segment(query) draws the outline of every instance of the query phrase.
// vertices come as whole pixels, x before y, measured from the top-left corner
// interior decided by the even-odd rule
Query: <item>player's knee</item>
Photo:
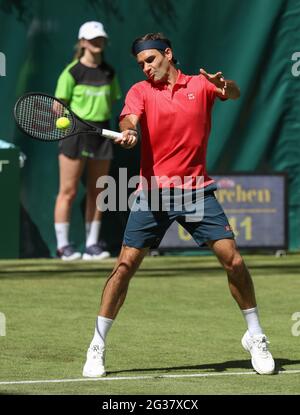
[[[238,274],[243,269],[244,265],[243,259],[239,253],[235,252],[230,258],[224,265],[225,270],[231,274]]]
[[[114,285],[120,289],[127,287],[128,287],[130,281],[133,274],[130,271],[124,264],[119,264],[116,268],[110,278],[113,282]]]
[[[115,271],[115,274],[116,278],[123,280],[127,280],[129,281],[135,272],[136,271],[136,267],[135,267],[133,262],[128,260],[123,260],[119,262]]]
[[[117,280],[129,281],[138,269],[141,262],[148,249],[139,249],[130,247],[123,245],[114,270],[112,277]]]

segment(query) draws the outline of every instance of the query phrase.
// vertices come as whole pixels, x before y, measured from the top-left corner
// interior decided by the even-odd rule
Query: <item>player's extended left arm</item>
[[[229,80],[225,79],[223,73],[221,72],[220,71],[214,74],[210,74],[205,71],[205,70],[201,68],[200,73],[210,82],[214,84],[217,88],[218,95],[222,97],[223,98],[232,99],[236,99],[240,97],[240,90],[236,83],[232,80]]]

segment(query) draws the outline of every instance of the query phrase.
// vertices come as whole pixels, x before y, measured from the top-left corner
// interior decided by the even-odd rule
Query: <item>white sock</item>
[[[85,222],[85,228],[86,236],[86,240],[87,240],[90,230],[91,226],[91,222]]]
[[[260,325],[257,307],[249,309],[243,310],[242,311],[245,319],[248,326],[248,331],[250,335],[251,336],[259,334],[263,334],[263,331]]]
[[[55,223],[55,230],[57,242],[57,248],[59,249],[65,246],[69,245],[69,241],[68,237],[69,229],[70,224],[67,222],[63,223]]]
[[[108,332],[111,327],[114,320],[105,317],[99,316],[97,316],[95,329],[94,336],[92,340],[91,345],[98,344],[102,346],[105,346],[105,340]]]
[[[86,247],[88,247],[97,244],[98,242],[100,231],[101,225],[101,221],[93,221],[91,222],[86,222]]]

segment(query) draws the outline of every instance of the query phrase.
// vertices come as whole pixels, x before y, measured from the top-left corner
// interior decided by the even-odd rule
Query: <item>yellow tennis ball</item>
[[[70,120],[66,117],[61,117],[56,120],[56,127],[59,129],[65,129],[69,127],[70,125]]]

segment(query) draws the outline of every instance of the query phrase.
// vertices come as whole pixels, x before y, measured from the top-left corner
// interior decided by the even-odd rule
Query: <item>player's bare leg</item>
[[[121,307],[125,300],[131,278],[137,270],[148,251],[148,248],[139,249],[127,246],[123,246],[115,266],[105,285],[103,290],[99,314],[96,320],[96,325],[93,339],[88,350],[86,362],[83,369],[83,376],[88,377],[97,377],[106,375],[105,366],[105,339],[108,332]]]
[[[107,281],[103,291],[99,315],[111,319],[115,319],[126,297],[129,284],[131,278],[137,270],[148,251],[150,248],[145,248],[139,249],[131,247],[123,246],[116,264],[112,273]]]
[[[256,303],[254,287],[252,279],[243,259],[238,251],[234,240],[228,239],[213,241],[209,242],[209,246],[214,252],[227,273],[229,286],[232,295],[241,309],[246,321],[248,328],[242,339],[242,344],[245,350],[251,354],[251,360],[253,368],[260,374],[270,374],[274,373],[275,365],[273,358],[268,349],[268,341],[260,325]]]
[[[209,242],[209,246],[214,252],[227,273],[229,286],[232,295],[242,310],[256,307],[256,302],[254,288],[251,276],[241,256],[236,247],[235,241],[230,239],[221,240]]]

